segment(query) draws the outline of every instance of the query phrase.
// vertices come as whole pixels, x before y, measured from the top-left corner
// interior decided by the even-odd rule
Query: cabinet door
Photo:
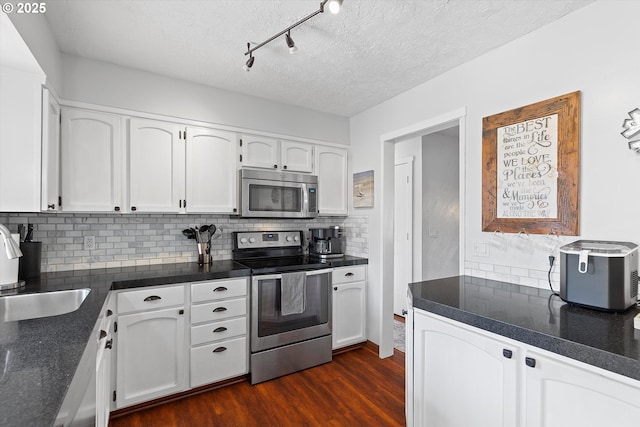
[[[161,310],[118,316],[118,327],[116,406],[119,408],[181,391],[187,387],[187,349],[185,341],[185,317],[183,308],[170,308]]]
[[[173,123],[133,118],[130,122],[129,136],[129,209],[133,212],[178,212],[183,210],[183,201],[185,197],[185,143],[182,137],[184,126]]]
[[[464,427],[472,425],[495,426],[515,426],[517,422],[518,387],[517,374],[518,349],[500,341],[450,324],[414,310],[414,381],[413,385],[414,405],[414,426],[421,426]],[[511,351],[510,359],[503,354],[503,350]]]
[[[242,135],[241,139],[242,143],[242,166],[247,167],[255,167],[276,170],[280,170],[280,146],[279,141],[275,139],[250,135]]]
[[[365,315],[366,300],[365,291],[365,282],[352,283],[337,285],[333,285],[332,312],[332,348],[335,349],[362,342],[366,340]]]
[[[238,195],[238,139],[235,133],[216,130],[190,127],[187,131],[186,150],[186,189],[187,213],[237,213]]]
[[[331,147],[315,146],[315,164],[318,181],[319,196],[318,205],[319,215],[323,216],[330,215],[348,215],[348,202],[347,198],[348,190],[348,154],[347,150]]]
[[[640,388],[629,384],[632,380],[623,377],[618,381],[601,374],[599,369],[587,366],[582,367],[563,361],[561,356],[545,356],[539,353],[530,351],[526,355],[536,362],[534,367],[524,366],[525,384],[524,410],[526,427],[541,426],[606,426],[627,427],[638,426],[640,418]]]
[[[42,88],[42,179],[41,210],[46,211],[55,211],[59,210],[58,201],[60,191],[60,106],[48,89]]]
[[[100,212],[113,212],[121,207],[122,163],[122,127],[121,118],[114,115],[70,108],[62,108],[61,147],[61,181],[62,211]]]
[[[287,171],[309,173],[313,172],[313,146],[309,144],[301,143],[290,141],[281,141],[281,159],[282,169]]]

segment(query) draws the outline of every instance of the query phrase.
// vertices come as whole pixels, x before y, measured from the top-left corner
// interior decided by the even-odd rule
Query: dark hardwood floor
[[[377,346],[368,342],[364,347],[335,355],[330,363],[252,386],[246,381],[187,397],[150,408],[112,418],[110,422],[111,427],[218,426],[266,427],[305,426],[405,426],[404,403],[404,354],[396,350],[391,358],[379,359]]]

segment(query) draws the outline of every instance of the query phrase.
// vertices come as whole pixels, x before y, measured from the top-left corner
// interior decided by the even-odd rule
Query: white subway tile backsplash
[[[273,230],[304,230],[308,239],[308,228],[318,228],[339,225],[343,227],[346,237],[346,251],[348,255],[368,257],[368,216],[321,218],[310,220],[282,220],[248,219],[218,215],[129,214],[117,215],[59,213],[55,214],[0,213],[0,223],[7,225],[12,232],[17,232],[18,224],[34,223],[34,240],[43,241],[42,272],[163,264],[197,261],[196,244],[182,235],[182,229],[204,224],[215,224],[222,232],[221,236],[212,242],[212,256],[214,260],[225,260],[232,258],[232,231]],[[96,236],[96,250],[84,251],[84,236]]]

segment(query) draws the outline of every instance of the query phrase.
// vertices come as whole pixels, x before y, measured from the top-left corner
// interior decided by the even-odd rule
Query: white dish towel
[[[281,283],[281,315],[285,316],[295,314],[300,314],[305,311],[306,301],[306,272],[294,272],[282,274]]]

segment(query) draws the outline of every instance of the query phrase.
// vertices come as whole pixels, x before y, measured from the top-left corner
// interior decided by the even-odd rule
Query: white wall
[[[55,94],[59,95],[62,91],[62,60],[61,53],[44,15],[40,14],[23,14],[11,13],[9,17],[29,48],[47,77],[49,89],[53,89]]]
[[[373,169],[377,180],[381,176],[384,150],[379,139],[381,135],[466,107],[465,149],[466,153],[465,245],[462,255],[470,266],[477,265],[475,272],[489,276],[500,271],[543,271],[548,267],[547,250],[537,247],[530,251],[511,249],[505,252],[491,250],[488,257],[474,256],[474,242],[488,241],[492,236],[481,231],[482,171],[481,157],[483,117],[578,90],[582,91],[580,204],[581,238],[624,240],[640,243],[640,158],[628,149],[627,141],[620,135],[622,122],[628,112],[640,105],[640,56],[635,55],[640,1],[598,1],[542,28],[353,117],[351,121],[351,139],[354,171]],[[383,296],[393,294],[381,283],[383,243],[382,236],[384,206],[378,203],[369,213],[370,240],[369,263],[369,339],[380,344],[383,320],[390,322],[391,314],[381,311]],[[381,200],[383,183],[375,181],[375,201]],[[533,241],[541,242],[546,237],[538,236]],[[571,242],[579,237],[563,239]]]
[[[349,118],[303,108],[194,83],[170,78],[155,74],[107,63],[64,54],[63,59],[63,99],[120,108],[249,129],[348,145],[349,141]]]
[[[460,254],[459,241],[459,169],[458,165],[459,153],[459,138],[441,133],[433,133],[422,137],[422,198],[421,212],[419,216],[423,228],[422,245],[422,280],[426,280],[453,276],[459,272],[459,258]]]

